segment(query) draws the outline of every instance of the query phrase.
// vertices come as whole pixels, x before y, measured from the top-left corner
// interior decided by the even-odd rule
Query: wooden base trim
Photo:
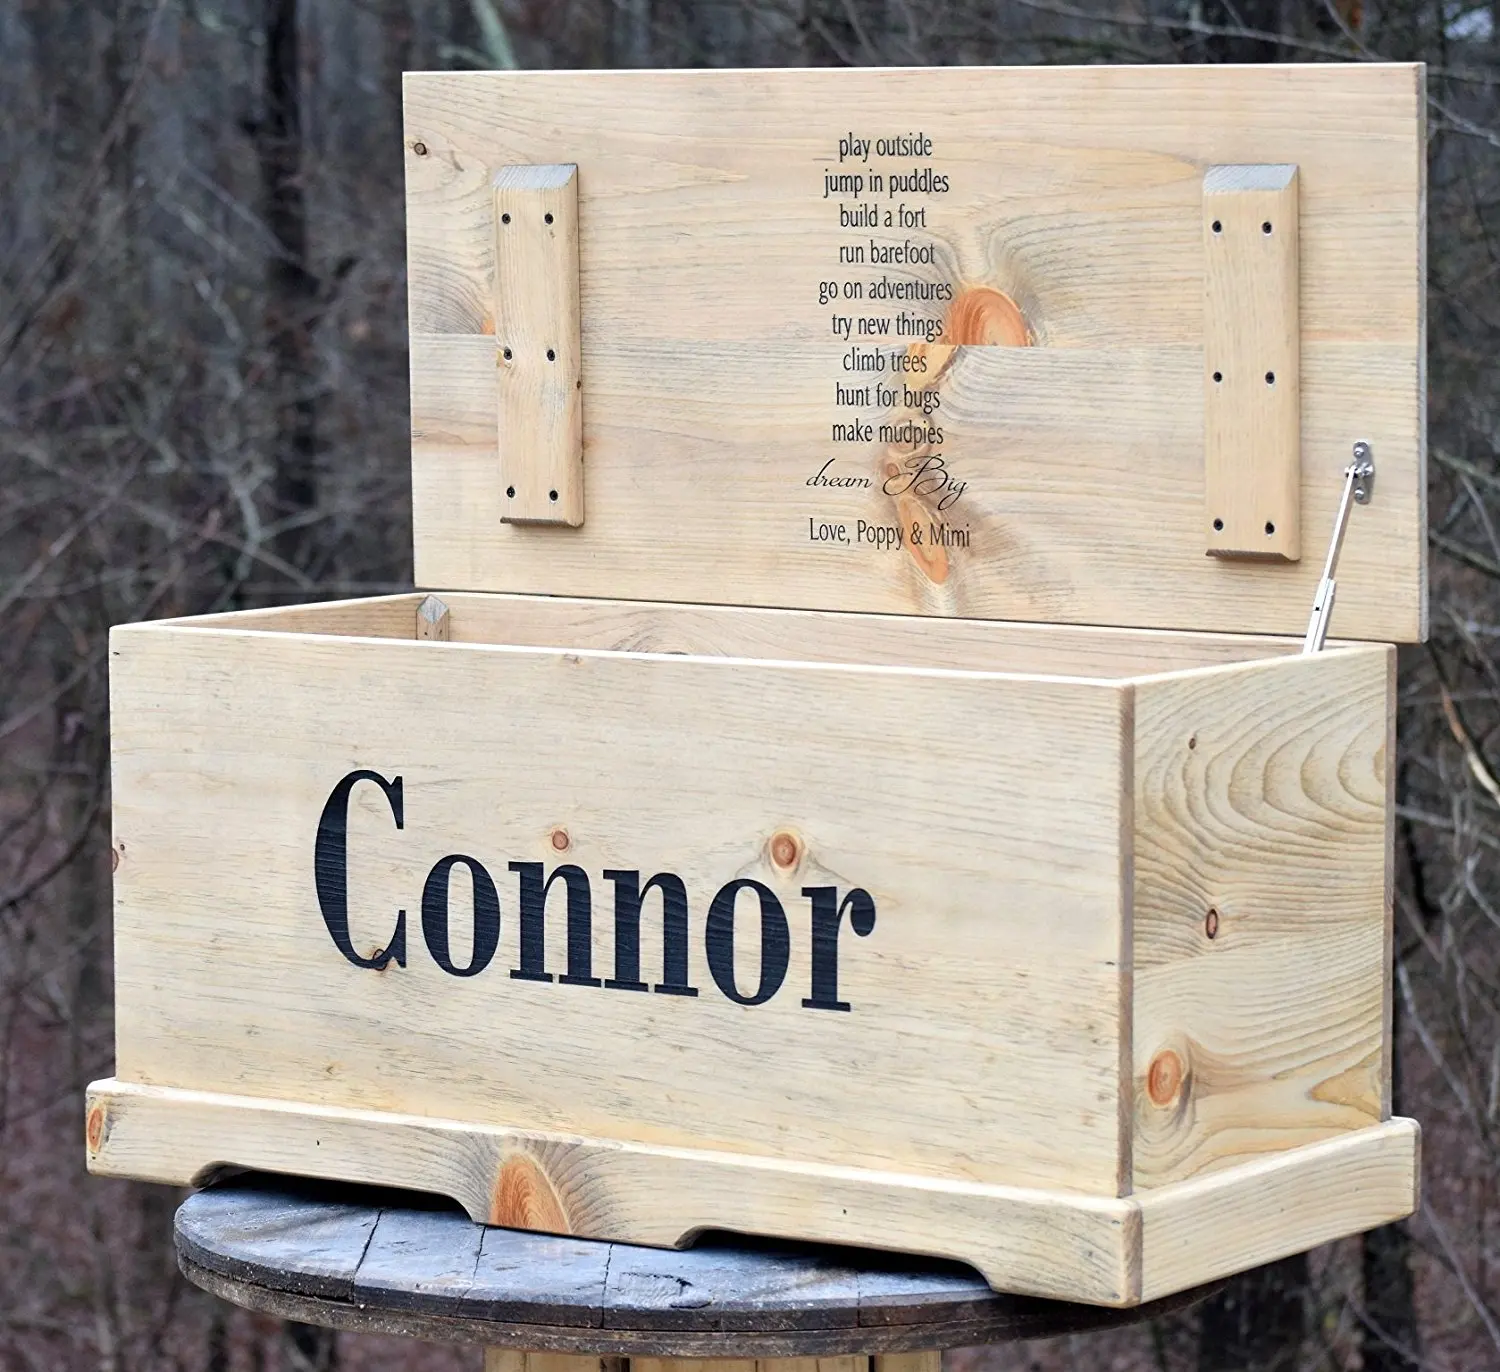
[[[1141,1300],[1145,1301],[1244,1270],[1409,1216],[1418,1207],[1420,1166],[1420,1127],[1413,1119],[1395,1118],[1324,1141],[1267,1156],[1197,1179],[1174,1183],[1134,1195],[1142,1216]]]
[[[89,1171],[180,1185],[200,1184],[229,1167],[402,1187],[449,1196],[478,1221],[661,1247],[682,1247],[706,1228],[834,1243],[882,1247],[962,1261],[973,1266],[998,1290],[1121,1308],[1409,1214],[1415,1206],[1416,1124],[1400,1120],[1123,1200],[802,1163],[772,1158],[571,1137],[417,1117],[109,1081],[88,1088],[87,1133]]]

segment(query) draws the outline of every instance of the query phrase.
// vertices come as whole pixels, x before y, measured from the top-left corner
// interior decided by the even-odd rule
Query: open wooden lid
[[[416,584],[426,587],[1287,634],[1306,629],[1355,441],[1368,442],[1377,469],[1370,503],[1353,507],[1338,572],[1334,636],[1408,642],[1426,636],[1423,69],[1368,65],[411,74],[405,82]]]

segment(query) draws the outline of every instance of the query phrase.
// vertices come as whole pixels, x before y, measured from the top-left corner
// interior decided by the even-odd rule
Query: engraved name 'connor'
[[[690,916],[686,883],[673,872],[658,872],[643,882],[637,869],[608,869],[601,876],[613,886],[613,976],[604,981],[592,974],[593,890],[588,873],[572,863],[554,867],[549,875],[541,862],[510,862],[507,869],[517,876],[518,963],[509,975],[514,979],[685,997],[699,996],[689,977]],[[708,969],[719,992],[738,1005],[753,1006],[768,1002],[781,989],[789,967],[791,935],[787,914],[776,894],[762,882],[738,877],[721,885],[709,904],[702,934]],[[489,966],[498,948],[501,929],[501,899],[491,873],[476,857],[453,853],[432,865],[419,899],[422,934],[429,955],[442,971],[459,978],[477,975]],[[392,962],[404,969],[407,957],[407,915],[397,910],[392,932],[384,946],[365,957],[351,942],[348,903],[348,805],[354,786],[369,782],[382,790],[397,830],[404,829],[404,782],[367,769],[344,775],[331,792],[320,816],[314,847],[314,880],[321,916],[336,949],[354,966],[381,972]],[[803,887],[801,893],[810,903],[810,988],[802,1007],[849,1012],[851,1005],[838,997],[839,932],[845,916],[857,937],[870,936],[876,923],[875,900],[863,889],[840,890],[832,885]],[[454,867],[465,868],[473,885],[472,946],[460,965],[450,945],[449,910],[450,882]],[[647,895],[658,893],[662,912],[662,981],[651,986],[641,978],[641,914]],[[555,977],[545,966],[545,920],[548,894],[560,882],[565,892],[566,971]],[[735,928],[737,916],[760,920],[758,985],[745,993],[735,980]]]

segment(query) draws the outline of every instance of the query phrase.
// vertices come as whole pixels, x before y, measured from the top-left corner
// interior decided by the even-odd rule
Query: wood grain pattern
[[[1215,166],[1205,175],[1203,203],[1204,286],[1204,367],[1206,546],[1210,555],[1300,558],[1301,435],[1300,431],[1299,210],[1297,167],[1289,165]]]
[[[1180,1289],[1188,1279],[1199,1281],[1236,1272],[1410,1215],[1417,1207],[1420,1170],[1420,1130],[1415,1121],[1397,1118],[1325,1141],[1249,1162],[1217,1174],[1147,1192],[1137,1198],[1142,1218],[1142,1299]]]
[[[557,1234],[571,1232],[565,1207],[542,1169],[530,1158],[517,1154],[505,1160],[497,1173],[488,1220],[490,1224]]]
[[[817,1358],[811,1357],[744,1360],[734,1359],[668,1359],[630,1358],[629,1372],[871,1372],[871,1358],[855,1356]]]
[[[494,177],[496,391],[498,415],[499,485],[503,490],[502,521],[577,526],[583,522],[583,435],[579,284],[578,168],[571,165],[503,166]]]
[[[709,1212],[718,1224],[747,1233],[794,1234],[823,1243],[879,1241],[894,1249],[955,1258],[976,1267],[996,1289],[1109,1306],[1129,1306],[1347,1234],[1403,1217],[1414,1209],[1419,1128],[1410,1120],[1395,1120],[1135,1197],[1108,1200],[1067,1192],[966,1184],[728,1154],[552,1136],[438,1120],[129,1084],[112,1079],[91,1085],[88,1105],[107,1121],[88,1163],[96,1174],[147,1177],[181,1186],[226,1163],[439,1191],[482,1218],[493,1178],[506,1157],[521,1153],[538,1161],[567,1200],[573,1225],[604,1239],[672,1246],[688,1241]]]
[[[1110,679],[1295,654],[1300,650],[1300,639],[987,621],[604,600],[458,593],[449,598],[456,613],[455,641],[822,662],[838,662]]]
[[[970,1267],[907,1255],[721,1237],[677,1251],[476,1226],[461,1212],[403,1193],[243,1173],[190,1196],[179,1208],[174,1225],[179,1256],[195,1264],[264,1288],[359,1301],[367,1308],[459,1316],[491,1329],[573,1328],[580,1348],[569,1350],[538,1342],[537,1349],[671,1356],[716,1351],[737,1356],[882,1352],[1009,1340],[1121,1324],[1133,1318],[1098,1307],[1060,1308],[1054,1303],[996,1293]],[[358,1280],[377,1222],[422,1214],[424,1244],[404,1246],[405,1288],[390,1293],[389,1252],[377,1252],[372,1261],[385,1266],[380,1282]],[[481,1235],[479,1260],[466,1287],[454,1290],[445,1278],[457,1254],[471,1254],[474,1233]]]
[[[225,1277],[182,1256],[178,1264],[186,1277],[202,1289],[245,1308],[275,1317],[340,1329],[459,1344],[513,1347],[525,1351],[540,1349],[597,1356],[611,1352],[626,1356],[773,1356],[838,1355],[851,1349],[918,1350],[931,1347],[935,1333],[953,1348],[1088,1333],[1184,1311],[1213,1290],[1198,1288],[1148,1304],[1125,1308],[1089,1307],[1080,1304],[1010,1298],[985,1320],[957,1322],[936,1330],[931,1326],[884,1326],[852,1331],[846,1328],[745,1333],[737,1331],[638,1331],[541,1325],[518,1326],[440,1313],[415,1312],[351,1305]]]
[[[413,637],[413,617],[424,598],[420,593],[405,592],[392,595],[270,607],[152,621],[158,626],[213,627],[233,625],[242,629],[289,633],[306,633],[404,639]]]
[[[818,1365],[818,1359],[757,1360],[750,1359],[710,1358],[685,1360],[673,1359],[638,1358],[630,1360],[634,1372],[720,1372],[768,1372],[787,1363],[801,1364],[797,1372],[814,1372]],[[853,1359],[827,1359],[828,1364],[842,1364],[841,1372],[853,1372]],[[864,1372],[868,1372],[868,1359],[864,1359]]]
[[[1322,657],[1225,667],[1137,684],[1135,700],[1135,850],[1133,923],[1134,1185],[1138,1192],[1366,1126],[1388,1115],[1387,1002],[1389,970],[1389,721],[1394,718],[1394,650],[1370,647]]]
[[[406,79],[417,583],[426,587],[1258,632],[1299,632],[1319,574],[1312,562],[1251,564],[1204,558],[1203,174],[1212,164],[1296,163],[1301,195],[1301,519],[1312,529],[1329,528],[1351,440],[1368,438],[1380,464],[1379,495],[1351,530],[1341,575],[1340,631],[1359,638],[1410,640],[1425,634],[1422,231],[1423,104],[1420,68],[1364,64],[1348,67],[944,70],[938,103],[927,71],[414,74]],[[842,132],[885,129],[890,108],[922,108],[934,166],[953,181],[915,238],[935,246],[932,266],[897,268],[895,277],[952,286],[956,300],[1004,300],[977,342],[944,353],[942,454],[969,485],[957,508],[971,541],[933,561],[926,546],[890,553],[809,541],[808,517],[891,524],[907,512],[878,479],[885,446],[829,445],[831,396],[846,346],[833,339],[816,291],[845,239],[822,189]],[[582,531],[505,526],[496,469],[491,171],[508,163],[573,160],[579,168],[589,519]],[[829,492],[807,484],[833,452],[871,487]]]
[[[628,1368],[636,1361],[597,1355],[538,1352],[504,1348],[487,1348],[484,1353],[484,1372],[628,1372]],[[754,1362],[749,1365],[753,1372]]]
[[[182,1185],[199,1182],[226,1164],[431,1191],[455,1198],[474,1219],[486,1219],[494,1179],[507,1158],[523,1154],[542,1167],[566,1204],[571,1231],[620,1242],[675,1247],[708,1227],[833,1243],[871,1244],[970,1263],[999,1290],[1115,1306],[1135,1304],[1136,1224],[1133,1202],[1070,1192],[998,1186],[787,1161],[768,1157],[553,1135],[436,1119],[110,1081],[91,1085],[89,1105],[107,1120],[99,1147],[89,1152],[89,1168],[99,1175],[126,1175]]]
[[[174,1237],[180,1256],[209,1265],[225,1275],[243,1281],[263,1281],[273,1271],[284,1288],[307,1295],[347,1301],[352,1298],[356,1276],[381,1213],[377,1208],[329,1202],[310,1207],[305,1198],[258,1187],[254,1190],[205,1191],[192,1198],[191,1212],[185,1216],[180,1208],[174,1223]]]
[[[99,1088],[86,1121],[95,1170],[186,1183],[226,1164],[419,1187],[456,1197],[476,1217],[541,1230],[672,1245],[705,1228],[890,1246],[973,1262],[997,1287],[1109,1304],[1138,1301],[1140,1200],[1305,1156],[1337,1136],[1370,1147],[1388,1110],[1391,649],[1361,644],[1301,658],[1292,640],[464,593],[443,596],[449,641],[421,641],[418,595],[116,629],[110,640],[115,779],[118,1082]],[[783,991],[760,1004],[743,996],[773,935],[742,924],[728,979],[713,959],[710,896],[727,882],[759,881],[791,918]],[[652,901],[638,949],[621,959],[609,871],[678,872],[690,914],[680,968]],[[579,940],[556,897],[536,950],[547,977],[527,979],[514,862],[587,873],[596,904]],[[364,773],[346,808],[349,955],[337,950],[312,841],[335,783]],[[817,990],[808,896],[862,887],[880,922],[847,929],[835,996]],[[458,863],[499,882],[490,967],[461,973],[481,947],[480,903],[464,887],[432,914],[433,875]],[[1379,1212],[1398,1191],[1399,1148],[1379,1163]],[[1369,1211],[1340,1192],[1325,1227]],[[455,1256],[452,1281],[472,1281],[477,1253]],[[697,997],[627,994],[650,986],[698,989]]]
[[[876,1355],[872,1360],[871,1372],[941,1372],[942,1360],[940,1351],[934,1350],[903,1354],[892,1354]]]
[[[526,595],[451,593],[442,597],[450,639],[461,643],[607,650],[971,670],[1110,679],[1298,654],[1302,638],[881,615]],[[187,627],[260,630],[360,637],[406,637],[397,627],[426,600],[420,595],[342,601],[271,610],[243,611],[160,622]]]
[[[452,1226],[441,1211],[390,1208],[382,1211],[354,1277],[350,1299],[354,1301],[376,1301],[388,1307],[417,1308],[433,1300],[456,1303],[468,1294],[478,1262],[484,1229],[477,1225]],[[414,1280],[414,1270],[421,1274]]]
[[[445,1313],[419,1313],[351,1305],[227,1278],[182,1256],[178,1263],[184,1275],[198,1287],[242,1307],[279,1318],[353,1331],[457,1344],[503,1346],[530,1352],[539,1348],[595,1356],[612,1351],[623,1356],[771,1356],[838,1355],[850,1349],[922,1350],[935,1331],[929,1326],[893,1326],[859,1330],[852,1340],[848,1329],[744,1333],[732,1331],[659,1331],[650,1336],[630,1331],[537,1325],[517,1326],[469,1319]],[[1009,1311],[981,1322],[955,1324],[940,1331],[951,1346],[958,1347],[1096,1332],[1184,1311],[1212,1292],[1212,1287],[1196,1289],[1142,1306],[1110,1308],[1012,1298]]]
[[[894,1316],[912,1318],[911,1308],[887,1304],[890,1288],[904,1276],[924,1291],[927,1312],[939,1319],[956,1317],[965,1309],[961,1275],[941,1278],[920,1258],[896,1278],[860,1266],[857,1255],[826,1252],[809,1247],[778,1252],[776,1246],[764,1243],[737,1249],[721,1242],[670,1254],[654,1249],[613,1245],[604,1301],[604,1325],[646,1330],[712,1328],[721,1330],[856,1327],[873,1308]],[[947,1299],[936,1299],[940,1285],[948,1286]]]
[[[957,1179],[1119,1193],[1124,888],[1122,748],[1127,688],[1119,683],[896,667],[798,663],[145,626],[115,631],[111,649],[115,797],[118,1075],[131,1081],[748,1153]],[[633,993],[596,984],[617,969],[609,869],[681,875],[689,910],[687,979],[698,997]],[[781,990],[764,1004],[733,1003],[708,952],[709,900],[729,880],[758,880],[784,907],[790,939]],[[500,889],[494,961],[475,976],[451,976],[430,949],[424,893],[445,853],[483,862]],[[544,936],[548,980],[519,979],[516,861],[575,865],[592,883],[591,986],[550,980],[574,961],[555,890]],[[405,964],[352,965],[321,919],[312,861],[320,815],[339,779],[361,768],[404,781],[403,828],[376,784],[351,791],[347,825],[350,948],[369,962],[393,945],[397,910],[407,909]],[[848,1014],[804,1006],[812,992],[809,888],[868,891],[880,920],[872,937],[843,932],[836,988]],[[640,939],[642,983],[667,983],[659,895],[648,895]],[[473,937],[466,873],[451,881],[454,961],[465,966]],[[758,922],[741,918],[735,978],[754,988]],[[773,852],[776,834],[796,836],[790,863]]]

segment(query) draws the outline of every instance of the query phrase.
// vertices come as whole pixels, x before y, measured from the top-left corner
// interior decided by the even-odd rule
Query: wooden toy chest
[[[237,1166],[429,1189],[496,1223],[671,1246],[710,1228],[928,1252],[972,1262],[999,1289],[1126,1306],[1409,1214],[1415,1203],[1418,1127],[1389,1115],[1394,642],[1424,637],[1423,86],[1418,67],[1314,67],[411,75],[405,85],[417,593],[122,627],[112,636],[117,1075],[90,1088],[86,1133],[92,1170],[186,1184]],[[1340,504],[1348,517],[1328,646],[1300,651]]]

